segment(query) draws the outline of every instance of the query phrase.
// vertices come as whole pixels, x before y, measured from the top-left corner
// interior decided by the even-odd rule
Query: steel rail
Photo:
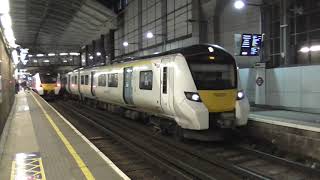
[[[266,180],[273,179],[269,177],[250,170],[244,167],[239,166],[235,164],[230,163],[223,159],[215,158],[210,157],[210,159],[191,150],[186,151],[186,147],[180,147],[168,141],[164,142],[162,141],[164,140],[157,137],[152,137],[156,140],[163,146],[166,146],[166,148],[171,148],[173,147],[183,152],[201,159],[202,160],[206,161],[213,165],[227,170],[239,175],[244,178],[255,179],[261,179]],[[114,115],[109,115],[105,113],[101,112],[101,110],[93,109],[95,108],[90,108],[91,113],[94,112],[95,116],[98,116],[97,120],[100,121],[105,118],[108,117],[113,119],[116,118],[121,119],[118,117],[114,117]],[[84,115],[85,111],[74,110],[86,117],[91,115]],[[88,108],[88,106],[77,104],[77,106],[81,106],[83,108]],[[193,169],[188,167],[189,171],[196,171],[195,169],[191,170]],[[122,128],[123,127],[127,125],[121,124]],[[67,107],[73,107],[71,104]],[[119,122],[114,121],[112,122],[118,123],[119,126]],[[149,134],[144,134],[147,135],[151,135]],[[129,129],[132,127],[128,127]],[[205,175],[202,176],[205,177]]]

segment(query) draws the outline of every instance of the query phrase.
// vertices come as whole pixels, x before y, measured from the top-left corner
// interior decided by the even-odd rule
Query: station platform
[[[78,131],[61,115],[52,107],[38,95],[30,91],[31,92],[20,92],[16,96],[16,100],[9,117],[2,135],[0,145],[0,180],[43,180],[47,179],[56,180],[78,180],[85,179],[89,180],[96,179],[110,179],[114,180],[119,179],[130,179],[87,139]]]
[[[307,113],[294,111],[282,110],[277,110],[264,108],[252,107],[251,110],[249,117],[250,120],[262,122],[276,125],[289,127],[299,129],[316,132],[320,132],[320,114]]]
[[[301,112],[282,110],[273,109],[256,107],[251,107],[248,124],[245,131],[250,136],[260,140],[264,140],[268,142],[281,150],[295,154],[302,157],[306,157],[320,161],[320,114],[307,113]]]

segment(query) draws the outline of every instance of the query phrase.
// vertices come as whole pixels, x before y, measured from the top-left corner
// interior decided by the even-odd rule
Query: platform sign
[[[241,39],[240,52],[240,56],[259,56],[259,54],[262,42],[262,35],[260,34],[242,34]]]

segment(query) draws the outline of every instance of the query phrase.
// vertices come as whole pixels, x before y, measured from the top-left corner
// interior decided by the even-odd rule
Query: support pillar
[[[281,58],[283,63],[281,64],[287,65],[292,64],[288,55],[289,49],[289,41],[290,43],[289,34],[289,23],[287,11],[288,7],[288,0],[280,0],[280,48]]]

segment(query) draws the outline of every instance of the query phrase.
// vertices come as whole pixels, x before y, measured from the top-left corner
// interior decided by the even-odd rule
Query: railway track
[[[127,119],[96,109],[74,102],[59,102],[55,104],[59,109],[68,109],[69,115],[79,119],[83,120],[111,136],[123,145],[128,147],[133,151],[143,157],[146,161],[150,162],[164,172],[168,172],[172,178],[185,179],[291,179],[319,179],[320,175],[319,171],[310,168],[303,165],[260,152],[243,147],[214,143],[207,143],[191,142],[183,143],[177,142],[170,138],[158,134],[151,130],[153,127],[147,127]],[[64,110],[61,113],[66,113]]]

